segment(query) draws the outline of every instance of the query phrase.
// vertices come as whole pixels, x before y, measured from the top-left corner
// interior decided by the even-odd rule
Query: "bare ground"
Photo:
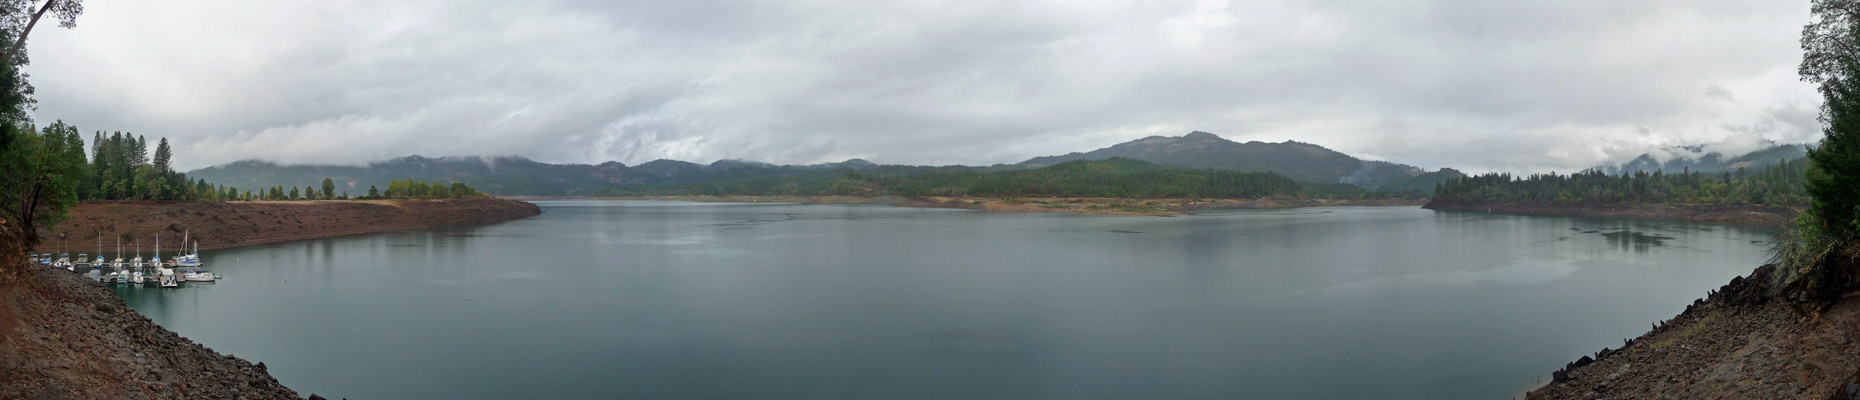
[[[1708,295],[1671,320],[1653,323],[1649,332],[1616,349],[1605,349],[1576,361],[1556,372],[1552,383],[1527,393],[1530,399],[1848,399],[1860,386],[1855,378],[1860,369],[1860,297],[1850,294],[1826,305],[1808,305],[1783,299],[1767,290],[1773,266],[1763,266],[1746,278],[1739,278]]]
[[[269,375],[264,365],[221,354],[166,329],[135,312],[103,286],[66,271],[27,264],[18,242],[0,239],[0,399],[297,399],[299,395]],[[537,215],[541,210],[533,204],[501,199],[196,203],[85,203],[71,209],[72,219],[53,230],[39,252],[56,252],[59,244],[69,240],[72,253],[86,252],[101,236],[109,247],[113,238],[143,238],[144,246],[153,246],[152,237],[157,231],[176,240],[185,229],[207,249],[383,231],[495,222]]]
[[[533,204],[508,199],[483,198],[479,199],[423,200],[228,202],[151,203],[143,202],[107,203],[83,203],[70,209],[71,218],[45,234],[45,239],[34,252],[90,253],[101,244],[105,251],[112,251],[118,238],[126,250],[140,238],[142,247],[152,249],[156,233],[162,235],[162,244],[171,250],[178,246],[184,232],[204,250],[313,238],[401,230],[486,223],[516,219],[540,214],[540,208]]]

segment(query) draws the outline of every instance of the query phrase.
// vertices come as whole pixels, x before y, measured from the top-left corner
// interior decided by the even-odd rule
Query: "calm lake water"
[[[1537,384],[1562,364],[1640,333],[1762,261],[1770,230],[1693,223],[1513,216],[1397,208],[1325,208],[1217,211],[1175,218],[996,213],[875,206],[551,201],[539,217],[485,226],[339,237],[206,252],[205,261],[226,280],[177,289],[117,288],[130,305],[162,325],[220,351],[267,364],[273,375],[292,388],[333,398],[1017,398],[1068,399],[1393,398],[1509,398]]]

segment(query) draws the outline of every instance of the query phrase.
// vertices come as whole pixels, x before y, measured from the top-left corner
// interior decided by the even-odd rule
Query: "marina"
[[[51,253],[32,254],[33,261],[54,269],[62,269],[74,273],[83,273],[91,280],[106,285],[132,287],[180,288],[185,283],[213,283],[224,277],[203,269],[205,265],[198,253],[198,242],[191,242],[191,253],[188,239],[185,233],[181,245],[176,248],[172,257],[164,259],[161,253],[159,233],[155,238],[155,249],[148,259],[144,259],[138,238],[129,259],[125,261],[120,240],[116,248],[114,260],[110,260],[102,251],[101,233],[98,238],[98,254],[93,260],[88,253],[80,253],[74,261],[67,252],[54,257]]]

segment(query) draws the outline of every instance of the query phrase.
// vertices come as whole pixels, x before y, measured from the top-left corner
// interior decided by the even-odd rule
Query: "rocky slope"
[[[11,282],[0,283],[0,399],[241,399],[296,399],[300,396],[269,375],[263,362],[254,364],[230,355],[221,354],[161,327],[127,307],[123,301],[101,285],[62,270],[26,267],[25,271],[12,270]],[[23,264],[17,257],[12,257],[15,266]]]
[[[265,366],[216,352],[164,328],[127,307],[109,289],[75,274],[26,263],[17,242],[0,241],[0,399],[296,399],[300,396],[269,375]],[[496,222],[538,215],[541,210],[534,204],[502,199],[449,200],[191,203],[86,203],[71,209],[72,220],[62,223],[41,246],[52,250],[68,240],[71,253],[86,252],[100,237],[114,247],[114,238],[142,239],[145,246],[152,246],[155,232],[177,239],[184,229],[206,249],[382,231]]]
[[[1553,374],[1553,382],[1526,394],[1529,399],[1848,399],[1860,392],[1855,373],[1860,372],[1860,299],[1850,294],[1826,303],[1796,301],[1771,288],[1773,266],[1763,266],[1745,278],[1738,278],[1700,300],[1672,320],[1655,322],[1648,333],[1625,342],[1620,349],[1604,349],[1576,361]]]

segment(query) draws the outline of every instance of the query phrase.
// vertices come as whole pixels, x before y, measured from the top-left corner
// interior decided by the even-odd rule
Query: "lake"
[[[690,203],[623,201],[540,201],[542,216],[492,225],[318,239],[205,252],[203,258],[224,281],[175,289],[117,288],[130,306],[171,330],[223,352],[266,364],[273,375],[295,390],[337,398],[507,399],[512,398],[984,398],[1095,399],[1361,398],[1370,399],[1511,398],[1540,383],[1565,363],[1645,332],[1652,322],[1675,316],[1691,301],[1762,264],[1772,230],[1713,224],[1438,212],[1409,207],[1234,210],[1166,218],[902,208],[882,206]]]

